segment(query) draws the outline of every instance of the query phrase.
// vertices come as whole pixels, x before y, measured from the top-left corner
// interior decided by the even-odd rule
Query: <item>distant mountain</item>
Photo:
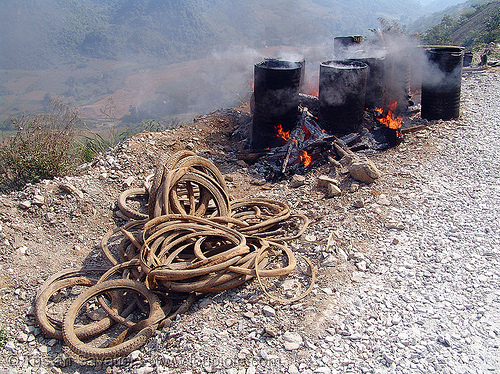
[[[45,68],[57,64],[80,61],[87,58],[125,60],[157,59],[163,62],[172,62],[199,57],[215,50],[222,50],[234,45],[255,48],[269,46],[315,44],[343,34],[365,34],[369,28],[378,27],[377,17],[401,20],[404,24],[423,14],[423,6],[416,0],[210,0],[1,0],[0,5],[0,68],[14,69],[23,68]]]

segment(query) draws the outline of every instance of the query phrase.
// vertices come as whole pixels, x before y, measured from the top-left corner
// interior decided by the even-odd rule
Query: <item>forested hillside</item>
[[[488,1],[478,4],[474,4],[457,16],[454,17],[448,14],[444,15],[440,23],[436,25],[422,35],[422,40],[428,44],[449,44],[460,45],[471,48],[482,44],[495,43],[500,43],[500,1]]]
[[[447,7],[445,9],[431,13],[432,14],[425,15],[412,22],[408,23],[408,30],[411,32],[417,32],[421,34],[426,32],[441,22],[444,16],[448,16],[452,18],[457,18],[463,13],[470,11],[475,5],[482,4],[488,0],[468,0],[458,4]]]

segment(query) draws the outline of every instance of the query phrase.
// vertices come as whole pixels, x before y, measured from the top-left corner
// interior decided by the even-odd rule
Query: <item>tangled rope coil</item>
[[[163,156],[148,187],[128,189],[119,195],[117,205],[129,222],[106,233],[101,242],[101,250],[112,267],[62,271],[49,278],[42,286],[35,299],[35,316],[39,325],[48,336],[64,340],[71,350],[80,356],[97,359],[112,358],[126,355],[143,345],[155,330],[179,314],[185,312],[200,293],[218,292],[236,287],[255,277],[266,295],[282,302],[294,302],[304,297],[312,290],[315,280],[314,266],[305,258],[309,267],[311,280],[308,288],[302,295],[285,299],[273,295],[264,286],[261,278],[286,276],[296,268],[297,260],[285,242],[301,237],[310,223],[305,215],[292,214],[287,204],[270,199],[254,198],[235,200],[231,198],[223,176],[213,163],[189,151],[181,151],[168,158]],[[49,304],[55,295],[71,287],[85,288],[70,304],[62,321],[48,314]],[[131,207],[129,201],[134,198],[147,199],[147,214]],[[283,264],[275,265],[275,258],[280,258]],[[100,311],[102,318],[93,318]]]

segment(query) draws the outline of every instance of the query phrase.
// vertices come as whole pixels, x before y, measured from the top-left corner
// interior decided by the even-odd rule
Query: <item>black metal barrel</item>
[[[441,119],[446,120],[454,119],[459,117],[462,70],[464,51],[464,47],[446,46],[439,46],[425,49],[427,59],[426,64],[423,70],[422,87],[421,116],[426,119],[431,120]]]
[[[292,130],[297,123],[298,117],[299,93],[299,89],[301,82],[303,62],[297,62],[273,59],[266,59],[254,66],[254,102],[255,100],[252,134],[252,147],[258,149],[263,148],[280,146],[284,144],[285,140],[277,136],[277,129],[280,125],[282,130],[286,132]]]
[[[473,57],[473,52],[469,51],[466,51],[464,54],[463,67],[468,67],[472,65]]]
[[[396,112],[405,112],[408,108],[410,95],[411,73],[411,62],[410,60],[411,48],[402,48],[401,50],[395,51],[390,51],[386,56],[386,80],[385,89],[386,87],[385,106],[397,101]]]
[[[360,45],[363,41],[363,36],[344,36],[342,37],[334,37],[334,48],[335,58],[342,59],[348,57],[349,49],[356,45]]]
[[[361,58],[353,58],[348,60],[361,62],[367,64],[369,69],[366,85],[365,106],[367,109],[382,108],[386,105],[384,101],[385,95],[385,74],[386,70],[385,65],[385,57],[363,57]]]
[[[320,66],[319,89],[319,99],[320,113],[319,120],[322,127],[331,134],[346,134],[357,131],[362,122],[363,118],[365,101],[366,85],[368,73],[368,65],[362,62],[345,60],[338,60],[323,62]]]

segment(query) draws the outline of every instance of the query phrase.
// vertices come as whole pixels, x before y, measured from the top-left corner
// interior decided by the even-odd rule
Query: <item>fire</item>
[[[299,156],[301,161],[304,165],[306,167],[310,165],[312,160],[311,156],[308,155],[307,151],[303,150],[302,151],[302,155]]]
[[[385,117],[381,118],[377,118],[377,122],[378,121],[386,126],[391,129],[398,130],[402,127],[402,118],[395,115],[394,113],[397,107],[397,101],[389,101],[388,107],[387,114]],[[375,111],[382,115],[384,115],[384,110],[381,108],[376,108]],[[399,131],[398,131],[398,135],[399,135]]]
[[[282,125],[280,124],[278,124],[275,128],[276,136],[281,138],[285,140],[288,140],[290,137],[290,131],[283,131]]]
[[[319,95],[318,88],[315,87],[311,82],[307,82],[307,87],[305,89],[305,93],[309,95],[316,96],[318,96]]]

